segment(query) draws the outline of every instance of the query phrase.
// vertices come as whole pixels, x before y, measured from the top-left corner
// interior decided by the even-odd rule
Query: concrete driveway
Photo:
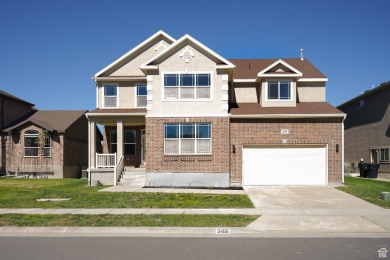
[[[390,210],[385,209],[362,200],[331,187],[320,186],[247,186],[244,189],[256,208],[261,212],[262,216],[247,227],[259,231],[290,231],[294,232],[298,231],[311,232],[361,232],[365,233],[390,232]]]

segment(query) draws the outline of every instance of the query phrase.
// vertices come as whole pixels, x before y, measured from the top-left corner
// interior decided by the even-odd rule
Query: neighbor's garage
[[[327,185],[327,155],[325,146],[273,146],[261,147],[257,146],[243,147],[243,185]]]

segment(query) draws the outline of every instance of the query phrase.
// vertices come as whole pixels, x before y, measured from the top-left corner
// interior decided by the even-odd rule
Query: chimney
[[[301,47],[300,52],[301,56],[301,60],[304,60],[303,55],[303,51],[304,51]]]

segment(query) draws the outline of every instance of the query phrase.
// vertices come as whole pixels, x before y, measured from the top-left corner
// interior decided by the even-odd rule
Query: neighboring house
[[[0,90],[0,139],[1,137],[0,144],[0,159],[1,157],[0,166],[0,174],[4,175],[6,170],[5,169],[6,161],[5,163],[6,156],[5,158],[6,148],[5,143],[6,141],[5,134],[1,132],[7,127],[17,121],[30,115],[36,111],[34,107],[35,105],[28,102],[12,95],[4,91]]]
[[[365,162],[379,163],[380,167],[379,172],[382,173],[382,177],[390,178],[390,160],[389,156],[390,144],[390,81],[378,86],[338,106],[340,110],[347,114],[345,122],[345,161],[349,163],[353,162],[358,163],[362,157]]]
[[[341,185],[343,181],[343,120],[346,115],[326,102],[325,93],[326,77],[308,61],[302,58],[274,59],[226,59],[187,34],[177,40],[160,31],[97,73],[93,78],[96,82],[96,97],[97,109],[87,113],[90,126],[90,152],[89,156],[90,180],[99,180],[105,184],[116,185],[124,166],[145,167],[147,176],[146,186],[227,187],[249,185]],[[96,154],[95,130],[97,123],[104,126],[103,154]]]
[[[22,118],[17,122],[3,130],[5,142],[5,150],[3,167],[5,168],[8,175],[43,175],[56,178],[68,178],[81,177],[81,170],[87,168],[88,156],[88,124],[85,116],[86,110],[45,110],[47,111],[39,110],[26,118]],[[99,150],[99,132],[97,132],[97,142],[96,146]]]

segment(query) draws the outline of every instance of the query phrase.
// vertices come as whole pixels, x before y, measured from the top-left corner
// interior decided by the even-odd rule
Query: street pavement
[[[222,233],[220,228],[204,228],[140,227],[0,227],[0,236],[147,236],[210,237],[217,236],[240,237],[270,237],[274,236],[299,237],[359,236],[368,237],[390,237],[390,209],[385,209],[369,203],[331,187],[315,186],[270,186],[266,187],[245,187],[245,191],[217,190],[221,193],[246,193],[252,201],[256,208],[243,209],[99,209],[0,209],[0,214],[16,213],[21,214],[163,214],[228,214],[261,215],[258,219],[247,226],[242,228],[227,227]],[[192,190],[190,192],[209,193],[210,189],[203,190]],[[180,189],[166,189],[165,192],[184,192]],[[154,189],[142,189],[137,192],[148,192]]]

